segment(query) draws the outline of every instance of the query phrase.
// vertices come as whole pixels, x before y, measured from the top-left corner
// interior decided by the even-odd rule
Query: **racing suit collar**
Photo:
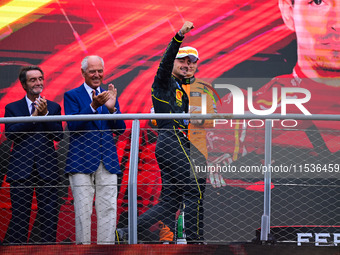
[[[178,84],[182,84],[182,80],[176,77],[172,74],[172,77]]]
[[[193,76],[189,78],[185,78],[182,80],[182,84],[184,85],[188,85],[191,84],[195,82],[195,77]]]

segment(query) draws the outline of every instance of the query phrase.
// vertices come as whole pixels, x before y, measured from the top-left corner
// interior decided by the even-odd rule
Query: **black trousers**
[[[206,178],[198,178],[195,170],[193,156],[197,159],[194,161],[200,164],[206,164],[206,159],[189,141],[182,133],[175,130],[160,130],[155,151],[158,164],[161,170],[162,184],[161,198],[159,203],[147,211],[138,218],[138,225],[139,239],[143,240],[146,235],[149,228],[160,220],[168,226],[174,233],[176,218],[176,214],[182,203],[184,204],[185,222],[185,229],[188,241],[193,240],[199,240],[203,239],[203,196],[205,189]]]
[[[40,178],[38,173],[34,171],[29,179],[13,181],[10,182],[10,192],[12,207],[12,216],[4,242],[11,244],[23,244],[27,243],[28,239],[29,225],[34,189],[36,193],[37,203],[38,208],[36,220],[39,220],[40,235],[39,242],[46,243],[55,243],[56,241],[59,208],[58,203],[58,191],[57,186],[58,182],[54,180],[44,180]]]

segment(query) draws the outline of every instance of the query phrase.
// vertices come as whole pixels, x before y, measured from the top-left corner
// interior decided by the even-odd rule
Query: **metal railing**
[[[139,120],[164,119],[190,119],[237,120],[265,120],[265,128],[264,137],[265,141],[264,150],[264,166],[269,170],[272,162],[272,120],[302,120],[325,121],[340,121],[340,115],[311,115],[289,114],[285,115],[273,114],[264,116],[260,116],[251,114],[240,115],[224,114],[207,114],[205,115],[197,114],[120,114],[118,115],[85,115],[63,116],[26,117],[4,118],[0,118],[0,124],[26,122],[32,122],[33,117],[35,122],[71,121],[115,120],[119,119],[128,120],[133,120],[131,134],[131,143],[130,148],[128,188],[128,227],[129,235],[128,244],[134,244],[138,243],[137,226],[138,209],[137,186],[139,153],[140,143],[140,124]],[[261,228],[260,241],[268,241],[271,229],[271,203],[272,199],[271,195],[272,175],[271,171],[265,171],[263,177],[264,186],[263,201],[263,211],[261,219]],[[338,181],[334,185],[338,189]],[[339,179],[339,173],[335,178]]]

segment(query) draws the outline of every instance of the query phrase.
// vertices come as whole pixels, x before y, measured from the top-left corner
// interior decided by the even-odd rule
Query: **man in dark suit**
[[[12,207],[12,216],[6,238],[6,242],[13,243],[26,243],[28,236],[31,206],[34,190],[35,189],[38,207],[39,223],[41,236],[39,241],[44,242],[52,243],[56,242],[56,238],[58,215],[58,200],[57,191],[58,178],[57,157],[54,145],[54,141],[60,141],[63,136],[62,122],[31,122],[29,123],[11,123],[5,124],[5,133],[7,138],[13,142],[6,180],[9,182],[11,187],[10,192]],[[27,94],[23,99],[6,105],[5,110],[5,117],[32,116],[32,121],[35,116],[60,115],[61,111],[60,105],[54,102],[47,100],[39,94],[42,94],[44,83],[44,75],[42,70],[36,66],[28,66],[21,69],[19,75],[19,79],[23,87]]]
[[[69,151],[67,159],[66,173],[68,173],[71,187],[74,199],[76,234],[76,244],[91,244],[91,219],[93,200],[95,193],[95,204],[97,216],[97,244],[114,244],[115,237],[117,206],[117,174],[121,174],[113,132],[117,135],[123,133],[125,129],[125,124],[123,120],[103,120],[99,121],[68,121],[68,128],[70,131],[70,142]],[[84,114],[121,114],[117,97],[117,91],[112,84],[107,85],[109,90],[105,91],[101,88],[104,72],[104,60],[98,56],[89,56],[84,58],[81,64],[81,71],[85,81],[81,86],[65,93],[64,97],[65,115]]]

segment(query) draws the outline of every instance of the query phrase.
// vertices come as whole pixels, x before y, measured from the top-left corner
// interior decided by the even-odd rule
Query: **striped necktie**
[[[101,106],[97,108],[98,115],[99,114],[103,113],[102,112],[102,107]],[[95,90],[96,97],[97,95],[98,97],[99,91],[98,92],[99,88]]]
[[[33,112],[34,114],[35,108],[34,103],[31,103],[31,112],[30,110],[32,116]]]

